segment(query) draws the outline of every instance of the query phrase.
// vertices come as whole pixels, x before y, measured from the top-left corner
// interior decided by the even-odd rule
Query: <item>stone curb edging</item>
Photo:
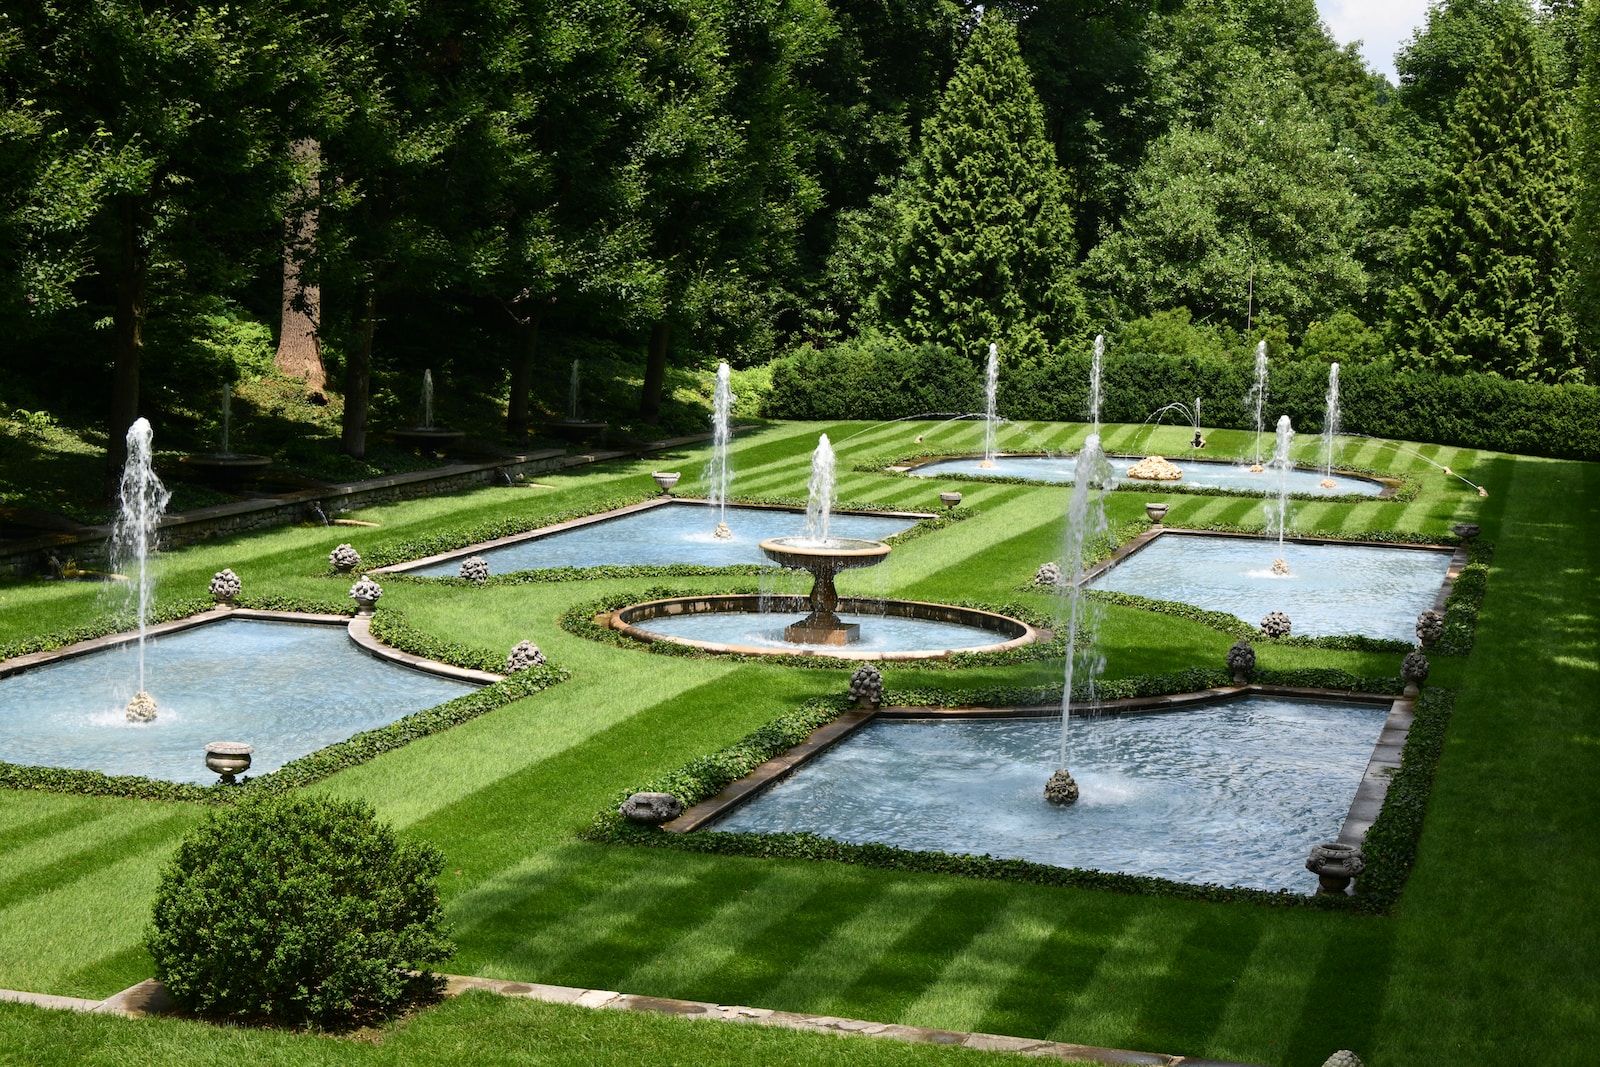
[[[592,1009],[649,1012],[685,1018],[758,1025],[812,1033],[874,1037],[906,1042],[956,1046],[991,1052],[1007,1052],[1038,1058],[1106,1064],[1115,1067],[1261,1067],[1247,1063],[1125,1050],[977,1032],[965,1032],[759,1008],[629,994],[612,991],[445,974],[445,996],[453,997],[472,991]],[[161,982],[153,977],[101,1001],[0,989],[0,1001],[29,1004],[42,1008],[139,1018],[173,1013],[177,1008]]]

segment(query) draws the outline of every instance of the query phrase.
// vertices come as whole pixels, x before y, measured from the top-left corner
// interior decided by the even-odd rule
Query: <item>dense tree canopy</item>
[[[758,363],[798,345],[870,336],[952,346],[977,361],[993,339],[1012,360],[1054,359],[1089,334],[1180,312],[1242,350],[1265,319],[1284,351],[1334,352],[1349,339],[1364,359],[1398,358],[1449,372],[1483,366],[1507,376],[1575,380],[1600,346],[1597,4],[1559,0],[1440,0],[1399,58],[1393,87],[1330,38],[1311,0],[1046,0],[975,5],[958,0],[532,0],[358,0],[332,8],[298,1],[19,0],[0,11],[0,335],[27,344],[31,361],[9,351],[1,401],[95,406],[115,447],[133,415],[240,373],[223,358],[194,355],[203,321],[278,322],[286,213],[314,207],[318,227],[301,254],[301,280],[323,294],[319,341],[344,406],[346,451],[362,454],[371,404],[392,419],[424,367],[463,377],[504,406],[508,437],[521,440],[571,357],[595,356],[631,388],[629,420],[660,419],[673,366]]]
[[[1523,17],[1506,19],[1454,105],[1441,169],[1429,204],[1418,213],[1409,237],[1401,286],[1391,296],[1391,317],[1396,335],[1414,362],[1457,370],[1487,371],[1521,379],[1572,380],[1581,374],[1571,328],[1562,299],[1567,282],[1566,225],[1572,192],[1565,126],[1551,101],[1552,91],[1532,23]]]

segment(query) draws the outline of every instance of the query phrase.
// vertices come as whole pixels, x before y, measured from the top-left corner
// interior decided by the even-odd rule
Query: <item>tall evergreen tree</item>
[[[1058,168],[1012,22],[992,12],[979,23],[925,133],[920,155],[901,195],[901,230],[894,264],[875,297],[876,316],[890,327],[903,329],[911,341],[945,344],[980,361],[989,343],[999,343],[1007,360],[1035,358],[1083,329],[1082,301],[1072,277],[1074,242],[1065,175]]]
[[[1587,381],[1600,382],[1600,0],[1589,0],[1583,11],[1580,88],[1575,125],[1576,192],[1571,232],[1571,255],[1572,277],[1566,301],[1587,366]]]
[[[1389,317],[1396,340],[1414,362],[1450,371],[1487,371],[1518,379],[1571,380],[1581,376],[1569,318],[1559,303],[1568,278],[1566,235],[1572,192],[1572,175],[1563,122],[1551,90],[1531,19],[1508,18],[1484,61],[1475,67],[1454,109],[1443,163],[1429,204],[1418,213],[1409,233],[1398,287],[1391,295]]]

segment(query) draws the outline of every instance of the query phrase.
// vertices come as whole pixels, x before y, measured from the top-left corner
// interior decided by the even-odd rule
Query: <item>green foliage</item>
[[[1358,880],[1359,901],[1375,910],[1387,910],[1396,904],[1415,858],[1456,694],[1434,687],[1427,687],[1417,701],[1399,769],[1390,779],[1383,807],[1361,843],[1367,866]]]
[[[882,420],[935,412],[967,412],[980,409],[983,385],[970,357],[932,342],[915,348],[872,332],[860,338],[821,350],[806,347],[771,363],[771,389],[766,398],[762,413],[781,418],[826,419],[847,411],[850,418]]]
[[[1572,278],[1564,299],[1587,358],[1586,381],[1600,385],[1600,4],[1589,3],[1582,6],[1582,62],[1574,132],[1574,167],[1576,177],[1570,248]]]
[[[917,342],[944,345],[981,367],[989,344],[998,343],[1004,364],[1014,365],[1040,358],[1058,342],[1083,332],[1084,314],[1070,268],[1075,248],[1067,186],[1045,132],[1044,117],[1020,54],[1014,24],[996,11],[981,20],[924,133],[920,156],[900,191],[902,220],[892,269],[873,298],[877,321]]]
[[[1299,350],[1300,358],[1325,364],[1338,362],[1342,368],[1380,360],[1387,354],[1381,333],[1366,325],[1357,315],[1347,310],[1338,310],[1324,320],[1314,321],[1307,326]]]
[[[158,888],[145,944],[168,991],[184,1008],[211,1016],[337,1027],[373,1021],[395,1014],[409,996],[436,991],[436,976],[412,973],[453,954],[435,884],[445,860],[433,846],[401,842],[364,802],[316,796],[262,798],[214,813],[181,843]]]
[[[1085,273],[1116,317],[1127,318],[1182,304],[1209,321],[1234,323],[1243,328],[1264,312],[1286,321],[1296,330],[1361,298],[1367,286],[1366,273],[1356,253],[1362,220],[1360,205],[1352,190],[1352,156],[1342,151],[1294,82],[1265,73],[1230,77],[1221,90],[1221,105],[1209,125],[1176,125],[1158,140],[1131,179],[1130,206],[1119,227],[1091,251]]]
[[[1409,232],[1399,287],[1390,296],[1389,315],[1394,334],[1412,364],[1457,373],[1472,369],[1518,379],[1555,382],[1583,380],[1570,320],[1559,302],[1569,282],[1565,244],[1573,182],[1565,133],[1531,22],[1525,14],[1508,19],[1471,73],[1453,111],[1441,166],[1428,206],[1416,214]]]
[[[1346,433],[1563,458],[1600,460],[1600,388],[1588,385],[1514,381],[1489,373],[1440,374],[1421,368],[1397,369],[1385,359],[1341,368],[1342,428]],[[1200,351],[1171,355],[1130,351],[1114,337],[1103,366],[1103,421],[1140,423],[1167,403],[1201,401],[1203,427],[1245,429],[1254,425],[1242,401],[1250,386],[1251,370],[1246,361],[1216,356],[1211,335],[1199,333]],[[1087,408],[1088,354],[1072,351],[1044,363],[1001,376],[998,410],[1009,419],[1066,420],[1083,418]],[[782,371],[783,363],[774,366],[774,386],[768,416],[847,420],[863,415],[842,384],[852,377],[833,373],[829,362],[806,355],[807,374]],[[1287,415],[1300,432],[1321,429],[1328,374],[1326,363],[1305,359],[1272,365],[1271,410]],[[887,403],[871,417],[886,419],[926,413],[922,394],[908,393],[902,403]],[[1189,330],[1162,329],[1162,337],[1181,339]],[[902,381],[918,374],[895,361]],[[946,365],[941,355],[930,374]]]

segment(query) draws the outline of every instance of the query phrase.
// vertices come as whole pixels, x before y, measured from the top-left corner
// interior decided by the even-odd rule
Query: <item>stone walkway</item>
[[[593,1009],[650,1012],[696,1019],[774,1027],[798,1031],[956,1046],[1069,1062],[1157,1067],[1259,1067],[1238,1062],[1124,1050],[990,1034],[945,1030],[768,1009],[652,997],[601,990],[450,975],[445,975],[447,997],[473,991]],[[0,989],[0,1001],[31,1004],[43,1008],[118,1015],[131,1018],[168,1014],[177,1008],[157,979],[149,979],[101,1001]]]

